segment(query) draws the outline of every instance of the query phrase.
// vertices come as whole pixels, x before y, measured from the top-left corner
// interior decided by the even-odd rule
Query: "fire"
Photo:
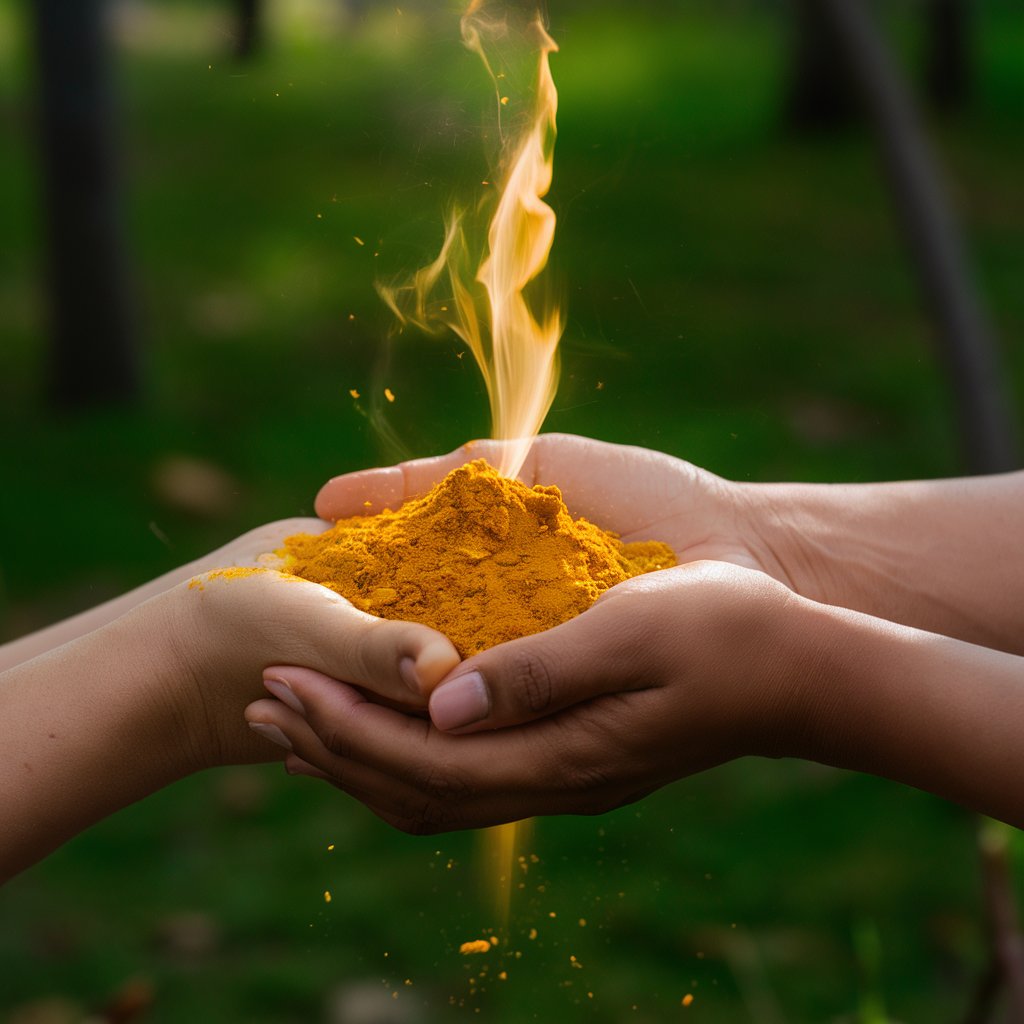
[[[557,346],[563,330],[562,311],[539,291],[537,279],[546,266],[555,234],[556,213],[543,201],[552,183],[557,97],[548,57],[558,48],[536,13],[521,27],[510,9],[492,15],[487,9],[506,5],[474,0],[461,19],[462,42],[480,57],[495,89],[499,147],[496,171],[489,176],[477,205],[453,208],[447,218],[444,242],[437,258],[403,283],[377,286],[380,294],[403,325],[412,324],[431,333],[446,326],[455,332],[474,354],[488,390],[494,438],[514,441],[498,469],[507,476],[516,476],[553,401],[557,383]],[[517,48],[522,44],[531,57],[527,81],[520,81]]]
[[[539,285],[554,240],[556,215],[544,199],[552,184],[557,96],[548,57],[558,49],[538,11],[525,19],[515,6],[501,0],[473,0],[461,19],[462,40],[467,48],[479,56],[494,88],[498,148],[493,169],[481,182],[481,194],[474,206],[454,206],[447,216],[444,241],[437,257],[406,281],[376,287],[403,327],[410,324],[432,334],[447,327],[461,338],[473,354],[484,379],[490,403],[493,438],[511,441],[497,469],[507,477],[516,477],[552,403],[558,378],[557,348],[564,326],[561,310]],[[527,834],[525,822],[489,829],[488,844],[497,885],[498,914],[506,923],[518,849]]]

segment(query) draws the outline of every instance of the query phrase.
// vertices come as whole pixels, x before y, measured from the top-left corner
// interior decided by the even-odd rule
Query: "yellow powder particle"
[[[193,578],[188,583],[189,589],[203,590],[205,583],[220,579],[232,579],[245,578],[261,574],[272,570],[263,567],[243,566],[237,566],[212,570],[201,575]]]
[[[331,588],[360,609],[379,617],[421,622],[446,634],[464,658],[512,639],[549,629],[588,609],[605,590],[633,576],[677,564],[671,548],[658,541],[627,543],[585,519],[572,519],[557,486],[533,486],[505,478],[481,459],[453,471],[425,495],[406,502],[399,510],[341,520],[321,535],[299,534],[286,539],[284,571]]]
[[[464,955],[472,955],[486,953],[492,948],[490,942],[484,939],[467,941],[461,944],[459,952]]]

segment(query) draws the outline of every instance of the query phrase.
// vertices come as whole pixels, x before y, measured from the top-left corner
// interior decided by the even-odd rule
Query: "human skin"
[[[273,686],[290,688],[291,707],[264,699],[246,710],[249,721],[277,725],[291,746],[290,771],[327,777],[400,828],[416,832],[485,825],[535,814],[605,811],[691,773],[742,755],[795,756],[876,774],[928,790],[1017,825],[1024,825],[1024,661],[1024,560],[1019,509],[1024,506],[1024,473],[970,480],[848,486],[734,484],[661,454],[551,434],[538,439],[522,474],[526,482],[558,482],[571,510],[633,539],[668,541],[684,566],[621,583],[582,615],[552,630],[491,649],[462,664],[430,694],[431,724],[384,708],[318,674],[276,668]],[[325,518],[362,511],[364,501],[395,507],[469,458],[496,455],[492,443],[480,442],[448,456],[340,477],[323,488],[316,507]]]
[[[426,626],[373,619],[324,587],[269,569],[251,573],[219,574],[214,567],[256,567],[268,564],[267,555],[295,530],[323,528],[324,523],[309,519],[285,521],[255,530],[222,549],[86,614],[0,648],[0,715],[5,740],[0,751],[0,882],[12,876],[97,820],[189,774],[212,766],[281,759],[281,749],[245,726],[242,709],[263,692],[263,671],[283,659],[373,689],[391,700],[412,704],[459,661],[449,641]]]

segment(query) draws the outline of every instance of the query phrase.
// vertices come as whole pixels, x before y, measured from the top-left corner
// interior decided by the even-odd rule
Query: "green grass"
[[[153,984],[152,1021],[316,1021],[333,991],[367,980],[428,1020],[652,1021],[788,1020],[852,1020],[877,994],[895,1020],[936,1020],[958,1015],[982,962],[984,942],[971,818],[938,800],[876,780],[794,763],[740,762],[668,788],[641,804],[603,817],[541,821],[532,845],[539,857],[513,910],[508,982],[490,979],[473,998],[457,944],[496,922],[480,883],[474,836],[411,839],[392,832],[338,793],[261,768],[193,778],[92,829],[0,892],[0,1015],[49,995],[95,1009],[133,977]],[[481,382],[453,341],[405,338],[391,345],[373,279],[433,255],[445,202],[483,173],[482,74],[459,47],[453,18],[381,13],[359,38],[285,34],[258,60],[240,67],[224,57],[213,5],[165,7],[200,42],[171,45],[169,34],[123,48],[119,65],[130,238],[143,315],[147,385],[138,408],[57,416],[41,401],[43,336],[25,58],[13,4],[0,4],[0,120],[15,142],[0,149],[0,421],[4,483],[1,615],[10,636],[140,582],[266,519],[309,511],[316,488],[328,475],[394,457],[363,414],[377,401],[409,455],[443,451],[489,428]],[[568,301],[562,384],[546,427],[661,448],[738,479],[861,480],[951,474],[960,467],[950,402],[869,141],[857,133],[817,143],[791,139],[778,126],[785,34],[773,15],[695,5],[667,19],[641,6],[630,16],[581,7],[554,14],[561,110],[553,200],[560,219],[552,266]],[[935,129],[1017,394],[1024,394],[1020,103],[1024,97],[1020,15],[1007,3],[983,8],[979,89],[970,112]],[[169,504],[154,483],[155,466],[175,453],[206,459],[230,473],[239,494],[225,512],[202,518]],[[201,914],[211,937],[193,954],[165,938],[182,912]],[[862,936],[878,936],[877,993],[865,992]]]

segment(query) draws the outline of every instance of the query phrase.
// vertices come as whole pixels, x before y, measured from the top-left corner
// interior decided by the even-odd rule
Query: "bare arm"
[[[0,882],[23,869],[93,822],[189,773],[217,765],[277,759],[282,751],[244,723],[243,708],[262,693],[261,675],[281,660],[330,673],[409,705],[424,706],[426,693],[459,659],[448,640],[422,625],[375,620],[324,587],[271,571],[220,573],[214,571],[181,583],[138,604],[139,591],[124,598],[131,610],[32,659],[20,660],[0,676]],[[252,542],[252,533],[243,538],[242,551]],[[97,618],[109,618],[109,605]]]
[[[310,518],[297,518],[264,525],[250,531],[211,553],[168,572],[126,593],[94,607],[0,646],[0,672],[106,625],[144,602],[205,571],[220,567],[266,565],[274,568],[280,563],[272,554],[288,534],[308,531],[317,532],[326,525],[323,521]]]
[[[834,766],[868,772],[928,791],[1024,829],[1024,658],[852,612],[808,603],[801,613],[801,629],[806,629],[811,643],[806,654],[819,668],[806,674],[801,704],[808,709],[803,748],[793,752]]]
[[[176,656],[170,640],[175,626],[171,603],[158,602],[138,609],[92,633],[0,674],[0,714],[4,739],[0,756],[0,805],[4,824],[0,844],[0,882],[20,871],[92,823],[189,773],[202,763],[201,738],[175,674]]]
[[[1015,653],[1024,653],[1024,472],[985,477],[860,485],[813,485],[795,484],[735,485],[751,542],[770,570],[784,574],[800,594],[822,602],[864,611],[876,616]]]

